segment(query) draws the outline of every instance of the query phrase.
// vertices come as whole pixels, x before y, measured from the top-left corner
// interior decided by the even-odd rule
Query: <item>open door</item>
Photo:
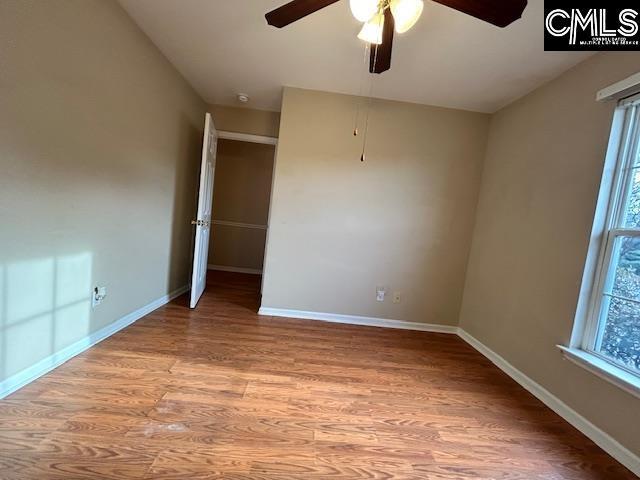
[[[203,145],[199,192],[197,215],[197,219],[191,222],[196,226],[195,242],[193,260],[193,272],[192,277],[190,307],[195,308],[206,286],[207,265],[211,227],[211,218],[216,155],[218,134],[215,129],[211,115],[207,113],[205,119],[205,127]]]

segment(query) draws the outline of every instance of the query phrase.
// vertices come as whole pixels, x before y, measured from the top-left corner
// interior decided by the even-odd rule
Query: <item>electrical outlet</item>
[[[402,303],[401,302],[401,292],[394,292],[393,297],[393,303],[396,304]]]
[[[98,306],[103,302],[107,295],[107,290],[105,286],[100,287],[96,286],[93,290],[92,295],[92,308],[94,308]]]
[[[384,287],[376,287],[376,301],[380,302],[384,302],[386,294],[386,288]]]

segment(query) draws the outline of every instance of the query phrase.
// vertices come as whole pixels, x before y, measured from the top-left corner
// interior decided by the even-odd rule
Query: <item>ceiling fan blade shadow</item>
[[[270,12],[265,15],[268,24],[280,28],[288,25],[300,19],[339,1],[340,0],[294,0]]]
[[[503,28],[507,26],[520,18],[527,5],[527,0],[432,0],[436,2],[497,26]]]
[[[388,7],[384,13],[384,22],[382,38],[382,42],[380,45],[372,44],[371,46],[370,61],[369,69],[370,73],[375,73],[379,74],[391,69],[391,61],[394,35],[395,21],[390,9]]]

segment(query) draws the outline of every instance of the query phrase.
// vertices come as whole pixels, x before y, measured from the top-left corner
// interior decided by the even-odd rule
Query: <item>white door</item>
[[[202,155],[197,219],[191,222],[196,225],[196,230],[191,291],[190,307],[195,308],[206,286],[206,281],[211,222],[213,191],[216,157],[217,142],[218,136],[211,115],[207,113],[205,119],[205,128]]]

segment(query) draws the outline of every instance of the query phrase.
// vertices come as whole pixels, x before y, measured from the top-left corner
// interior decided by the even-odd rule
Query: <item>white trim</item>
[[[589,245],[574,321],[574,326],[570,342],[570,347],[582,347],[591,330],[593,314],[598,299],[597,290],[604,262],[607,237],[606,232],[611,226],[611,219],[616,208],[616,195],[621,166],[617,160],[624,149],[626,141],[625,133],[628,129],[629,117],[625,108],[617,108],[614,113],[599,191]]]
[[[640,377],[629,372],[622,368],[617,367],[613,364],[595,355],[583,350],[575,348],[569,348],[562,345],[556,345],[567,359],[593,373],[599,377],[613,384],[640,399]]]
[[[552,410],[593,441],[610,455],[634,473],[640,476],[640,458],[612,437],[575,411],[561,400],[515,367],[502,357],[461,328],[457,331],[459,336],[524,388],[536,397]]]
[[[213,270],[229,272],[261,275],[263,271],[259,269],[255,269],[240,267],[226,266],[209,264],[208,267],[209,270]]]
[[[550,392],[516,368],[501,356],[459,327],[368,317],[260,307],[259,315],[275,316],[388,328],[455,334],[460,337],[538,399],[585,435],[636,475],[640,476],[640,458],[602,430],[571,408]],[[171,301],[189,290],[189,286],[184,286],[125,316],[109,325],[44,359],[30,367],[0,383],[0,400],[103,340],[132,324],[141,318]],[[570,359],[574,362],[572,349],[559,346]]]
[[[148,304],[74,343],[1,382],[0,383],[0,400],[16,391],[86,350],[121,330],[188,291],[190,286],[184,286]]]
[[[634,107],[619,107],[615,111],[596,211],[589,250],[599,248],[598,264],[589,264],[597,257],[589,255],[586,265],[572,335],[569,347],[592,351],[599,351],[609,303],[609,298],[605,295],[611,291],[616,270],[615,261],[619,244],[616,240],[617,235],[625,235],[628,230],[623,227],[628,194],[632,180],[632,166],[638,151],[637,135],[640,131],[640,109]],[[585,278],[585,274],[590,276],[592,272],[596,273],[593,277]]]
[[[634,94],[640,92],[640,72],[625,79],[607,87],[597,92],[596,99],[598,101],[618,100]]]
[[[403,321],[373,317],[337,314],[284,309],[265,307],[260,306],[258,314],[264,316],[272,316],[322,321],[365,326],[411,330],[439,333],[456,334],[458,329],[456,326],[442,325]]]
[[[639,93],[634,94],[619,101],[618,105],[621,107],[627,107],[636,106],[640,104],[640,86],[639,88]]]
[[[640,458],[602,430],[571,408],[561,400],[515,367],[502,357],[476,339],[461,328],[443,325],[426,324],[377,318],[283,309],[265,307],[261,307],[259,311],[260,315],[294,318],[360,325],[455,334],[459,336],[552,410],[594,442],[610,455],[634,473],[640,476]]]
[[[272,170],[272,174],[269,204],[267,219],[267,225],[271,225],[273,208],[273,204],[276,176],[276,168],[278,156],[279,144],[276,144],[274,154]],[[262,278],[260,289],[260,295],[264,292],[265,281],[268,272],[268,268],[270,261],[268,254],[271,229],[267,228],[265,239],[263,258],[263,268],[264,272]]]
[[[253,224],[238,222],[229,221],[221,220],[213,220],[210,222],[214,225],[217,225],[234,227],[254,229],[267,230],[268,226],[267,225]]]
[[[238,132],[222,131],[218,131],[218,135],[219,139],[239,141],[253,143],[273,145],[277,145],[278,141],[277,137],[262,136],[243,133]]]

